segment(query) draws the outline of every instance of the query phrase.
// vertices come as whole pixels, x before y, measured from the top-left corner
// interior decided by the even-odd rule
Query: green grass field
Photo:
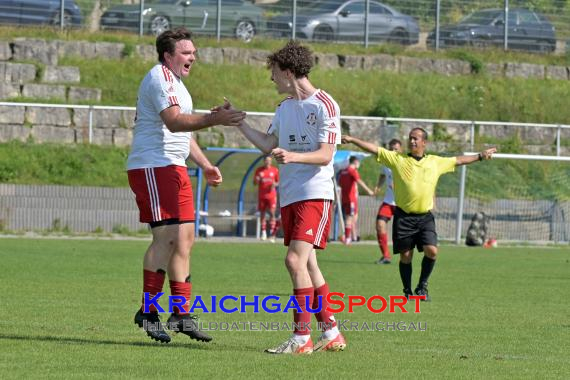
[[[362,308],[351,314],[343,311],[336,319],[358,322],[421,322],[427,324],[427,331],[345,331],[348,348],[342,353],[319,353],[307,357],[271,356],[263,353],[263,349],[280,343],[290,333],[267,331],[213,331],[214,341],[208,344],[198,343],[178,334],[168,346],[155,343],[134,325],[132,319],[139,303],[141,287],[141,260],[148,241],[74,240],[6,238],[0,242],[0,273],[2,316],[0,320],[0,372],[3,378],[191,378],[451,378],[500,378],[519,379],[568,378],[570,371],[570,310],[567,294],[570,284],[570,248],[528,247],[484,249],[443,246],[430,285],[433,302],[421,304],[421,313],[374,314]],[[201,242],[195,246],[192,273],[195,294],[209,299],[209,295],[289,295],[292,288],[283,263],[284,249],[281,245]],[[354,245],[348,248],[332,243],[319,257],[321,267],[334,291],[358,295],[399,295],[401,291],[397,265],[381,266],[372,264],[379,252],[375,245]],[[202,322],[290,322],[291,314],[244,314],[202,313]],[[414,281],[418,277],[420,256],[415,256]]]

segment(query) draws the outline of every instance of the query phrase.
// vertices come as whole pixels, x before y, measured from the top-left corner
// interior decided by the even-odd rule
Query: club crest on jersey
[[[301,138],[304,143],[305,139],[306,141],[307,135],[302,135]]]
[[[295,135],[289,135],[289,142],[295,142],[296,140],[296,139]]]
[[[315,113],[313,112],[311,112],[306,118],[306,123],[311,126],[314,126],[316,123],[317,117]]]

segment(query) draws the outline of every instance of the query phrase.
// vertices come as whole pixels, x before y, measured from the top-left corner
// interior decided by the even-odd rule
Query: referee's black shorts
[[[407,213],[397,206],[394,215],[392,240],[394,245],[393,251],[396,254],[412,250],[415,246],[422,253],[424,245],[430,245],[437,246],[437,236],[435,222],[432,212],[420,214]]]

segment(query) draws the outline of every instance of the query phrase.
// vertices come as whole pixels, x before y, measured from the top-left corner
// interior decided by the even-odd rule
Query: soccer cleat
[[[213,338],[211,337],[200,330],[197,321],[199,316],[187,314],[172,314],[167,321],[167,325],[170,330],[177,333],[181,333],[186,335],[195,340],[206,342],[210,342]]]
[[[266,349],[265,352],[272,354],[312,354],[313,350],[313,343],[310,337],[306,344],[303,345],[295,340],[293,336],[278,346],[274,348]]]
[[[327,339],[321,336],[314,347],[314,352],[321,351],[331,351],[335,352],[342,351],[346,348],[346,342],[342,334],[340,332],[335,338],[331,339]]]
[[[391,260],[387,258],[383,258],[378,260],[374,263],[379,264],[391,264]]]
[[[275,243],[276,241],[276,240],[275,236],[271,236],[269,240],[271,243]]]
[[[145,330],[145,331],[150,338],[163,343],[169,343],[171,340],[170,336],[166,333],[162,324],[160,320],[158,312],[143,313],[141,309],[139,309],[136,314],[134,319],[134,323]]]
[[[419,284],[417,288],[415,290],[415,294],[419,296],[425,296],[425,299],[420,301],[430,302],[431,301],[431,297],[429,295],[427,287],[427,283],[422,283],[424,284]]]
[[[261,240],[265,241],[266,239],[267,241],[267,236],[266,231],[262,231],[261,234]]]
[[[409,299],[410,298],[408,297],[413,295],[413,293],[410,288],[405,288],[403,289],[404,295],[407,298],[405,299]]]

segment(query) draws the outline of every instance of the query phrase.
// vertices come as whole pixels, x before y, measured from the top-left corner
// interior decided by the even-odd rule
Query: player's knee
[[[288,254],[285,259],[285,264],[288,270],[292,273],[298,271],[300,268],[301,261],[300,261],[298,256],[293,254]]]

